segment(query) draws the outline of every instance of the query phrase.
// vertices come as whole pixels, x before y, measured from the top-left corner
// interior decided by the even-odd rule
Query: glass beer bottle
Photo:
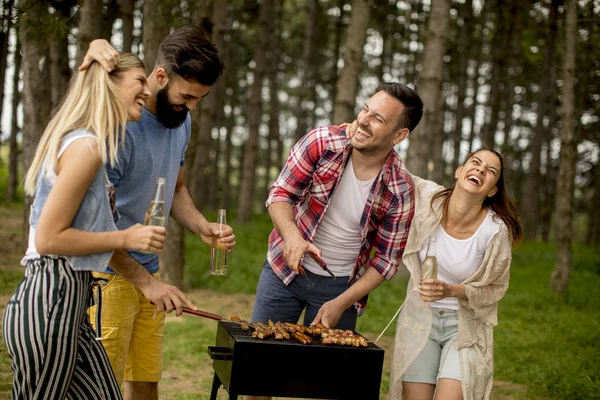
[[[422,264],[422,280],[431,279],[438,280],[438,264],[436,256],[427,256]]]
[[[145,225],[157,226],[165,226],[165,221],[166,217],[165,212],[165,207],[164,203],[165,195],[166,178],[160,177],[157,180],[155,193],[151,202],[146,212],[145,219]]]
[[[227,275],[228,249],[226,245],[219,242],[219,237],[213,237],[212,240],[211,256],[210,261],[210,275]],[[222,232],[223,226],[226,222],[226,209],[219,209],[218,212],[217,222],[219,226],[219,233]]]

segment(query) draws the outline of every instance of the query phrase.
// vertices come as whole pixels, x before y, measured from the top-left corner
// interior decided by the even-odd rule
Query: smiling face
[[[475,153],[470,157],[466,161],[463,165],[458,167],[455,174],[457,180],[456,187],[464,190],[469,193],[480,194],[484,197],[491,197],[495,195],[497,191],[497,183],[500,177],[502,170],[501,161],[497,155],[490,151],[486,150],[482,150]]]
[[[181,125],[185,120],[189,111],[195,110],[199,101],[209,93],[210,87],[194,81],[188,81],[180,77],[168,78],[165,71],[157,71],[157,76],[164,76],[163,80],[164,86],[158,91],[156,101],[156,115],[158,120],[167,128],[175,128]]]
[[[147,100],[151,95],[147,82],[145,72],[143,68],[131,68],[120,73],[114,82],[119,89],[122,98],[128,113],[128,119],[131,121],[137,121],[141,119],[142,112]]]
[[[408,136],[409,132],[408,128],[397,128],[398,120],[404,110],[404,106],[400,101],[381,90],[372,96],[367,102],[357,117],[358,129],[355,134],[351,137],[350,141],[353,148],[361,152],[370,152],[374,153],[383,152],[387,153],[397,144],[403,140]]]

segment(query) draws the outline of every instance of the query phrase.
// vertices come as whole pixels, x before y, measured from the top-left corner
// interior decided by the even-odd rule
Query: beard
[[[173,105],[169,100],[168,95],[169,83],[165,87],[158,91],[157,95],[156,116],[159,122],[167,128],[171,129],[180,127],[186,120],[188,113],[188,109],[183,105]],[[174,109],[175,106],[184,108],[184,110],[179,111]]]

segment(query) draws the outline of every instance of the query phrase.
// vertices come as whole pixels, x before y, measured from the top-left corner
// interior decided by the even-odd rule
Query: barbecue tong
[[[223,316],[216,314],[200,310],[194,310],[188,307],[184,306],[183,308],[183,312],[186,313],[211,319],[218,321],[222,321],[234,323],[239,324],[244,324],[254,328],[254,326],[252,323],[248,322],[233,321],[233,320],[225,318]]]
[[[325,271],[334,279],[336,279],[336,276],[328,269],[327,265],[322,258],[315,254],[311,252],[304,253],[309,256]],[[305,275],[305,270],[303,266],[299,264],[298,268],[301,275]]]

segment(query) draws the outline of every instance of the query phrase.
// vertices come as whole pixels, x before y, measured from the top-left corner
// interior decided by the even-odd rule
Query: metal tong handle
[[[327,265],[323,259],[316,254],[310,252],[305,253],[310,256],[316,263],[334,279],[336,279],[336,277],[327,267]]]
[[[211,319],[219,321],[223,320],[223,317],[219,315],[204,311],[200,310],[194,310],[188,307],[183,307],[183,312],[186,313]]]

